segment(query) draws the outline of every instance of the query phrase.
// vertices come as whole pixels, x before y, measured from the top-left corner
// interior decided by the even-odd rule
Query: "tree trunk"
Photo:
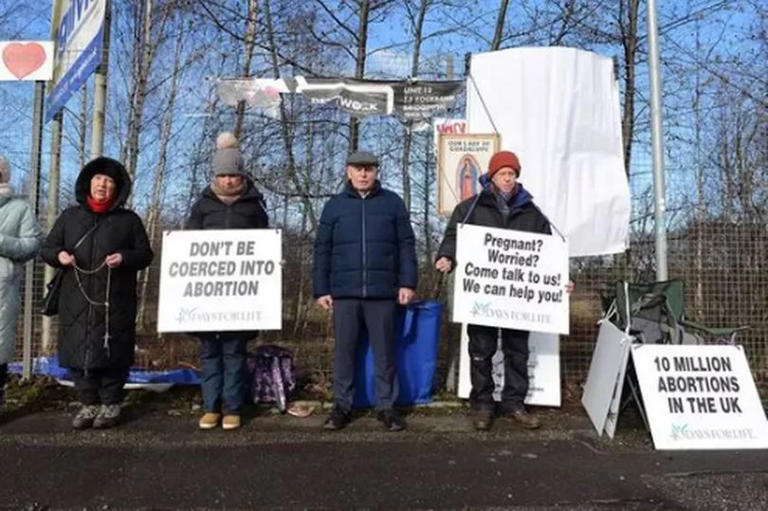
[[[410,213],[411,207],[410,157],[412,140],[412,121],[406,121],[405,126],[402,168],[403,199],[405,204],[406,210]],[[419,65],[424,21],[425,19],[427,10],[432,0],[420,0],[418,15],[413,25],[414,42],[413,55],[411,69],[411,79],[417,80],[419,73]]]
[[[258,0],[249,0],[248,14],[245,38],[245,53],[243,66],[242,77],[246,78],[250,76],[251,63],[254,50],[258,8]],[[244,101],[238,102],[236,116],[234,131],[234,136],[239,139],[241,135],[246,105]]]
[[[281,102],[279,107],[280,115],[280,127],[284,148],[288,162],[286,170],[287,177],[294,187],[297,193],[301,195],[304,206],[307,209],[312,225],[316,226],[317,222],[313,208],[306,189],[302,185],[297,175],[296,166],[291,135],[286,120],[286,112],[284,104]],[[276,45],[274,35],[274,31],[269,0],[265,0],[264,4],[272,67],[275,78],[280,78],[280,72]]]
[[[622,0],[620,4],[620,25],[622,33],[622,43],[624,50],[625,72],[625,89],[622,122],[622,139],[624,152],[625,172],[629,179],[632,144],[632,139],[634,128],[634,109],[635,89],[636,57],[638,46],[638,12],[639,0],[626,0]],[[624,20],[622,18],[625,7],[629,10],[626,11],[627,21],[626,29],[622,24]]]
[[[167,108],[162,119],[159,147],[159,157],[153,185],[152,197],[147,220],[148,236],[153,251],[158,252],[158,228],[162,197],[163,185],[167,163],[168,149],[173,125],[175,100],[178,92],[178,85],[181,68],[181,55],[183,40],[183,31],[179,30],[177,37],[174,58],[174,65],[172,73]],[[147,297],[152,266],[148,266],[141,274],[141,281],[140,304],[137,315],[136,324],[139,329],[147,331],[146,318]]]
[[[359,0],[359,4],[360,8],[358,14],[359,22],[357,36],[357,48],[355,74],[355,78],[360,79],[364,78],[366,61],[368,24],[370,12],[370,0]],[[353,116],[350,119],[349,142],[349,147],[350,153],[359,149],[359,120]]]
[[[501,0],[496,23],[495,29],[494,36],[491,46],[491,51],[495,51],[500,49],[505,21],[509,0]]]
[[[140,149],[139,139],[141,131],[149,77],[159,42],[163,36],[166,22],[175,5],[175,0],[170,1],[162,6],[160,21],[156,31],[155,27],[155,0],[143,0],[137,15],[140,19],[139,24],[138,46],[135,50],[135,59],[133,77],[133,85],[130,96],[130,103],[126,141],[123,151],[122,158],[131,179],[135,178]],[[133,195],[127,200],[127,207],[131,206]]]
[[[81,89],[80,104],[80,110],[81,114],[78,120],[79,132],[78,148],[79,162],[80,170],[84,167],[87,162],[87,148],[86,144],[87,134],[87,123],[88,101],[88,96],[87,85],[84,84]]]

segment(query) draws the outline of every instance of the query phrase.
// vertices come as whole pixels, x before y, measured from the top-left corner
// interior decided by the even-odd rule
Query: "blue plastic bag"
[[[432,402],[432,388],[437,361],[442,308],[442,304],[436,301],[411,302],[407,307],[398,307],[395,320],[394,355],[398,381],[398,396],[395,404],[407,406]],[[376,405],[374,376],[373,353],[366,334],[358,345],[355,370],[353,407],[358,408],[370,408]]]
[[[190,369],[176,369],[155,371],[136,368],[132,368],[129,373],[127,383],[149,384],[160,383],[187,384],[199,384],[200,379],[197,371]],[[39,357],[34,359],[32,371],[35,374],[50,376],[58,380],[71,380],[68,368],[60,367],[57,355],[47,357]],[[9,363],[9,371],[13,373],[22,374],[22,362]]]

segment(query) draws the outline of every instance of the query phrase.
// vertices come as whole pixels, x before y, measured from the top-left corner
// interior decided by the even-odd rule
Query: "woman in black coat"
[[[192,207],[186,228],[195,230],[222,229],[259,229],[268,227],[268,217],[264,207],[263,197],[244,170],[244,161],[237,147],[238,141],[230,132],[223,132],[217,139],[217,150],[213,160],[213,179]],[[258,334],[254,331],[228,331],[224,332],[208,332],[196,334],[201,340],[202,389],[204,414],[199,421],[200,429],[214,429],[221,420],[222,429],[231,430],[240,427],[240,411],[245,397],[247,341]]]
[[[131,182],[124,165],[110,158],[100,157],[88,163],[81,171],[76,182],[76,197],[78,204],[63,211],[56,221],[43,246],[40,256],[51,266],[65,269],[60,291],[58,352],[60,365],[69,368],[82,406],[73,421],[73,428],[109,428],[117,423],[129,369],[135,359],[136,273],[149,265],[153,257],[148,238],[141,220],[134,212],[123,207],[131,191]]]

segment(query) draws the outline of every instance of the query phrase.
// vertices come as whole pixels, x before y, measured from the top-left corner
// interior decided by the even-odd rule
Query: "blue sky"
[[[678,193],[690,187],[691,147],[681,139],[691,139],[693,116],[680,114],[691,95],[691,76],[683,76],[682,68],[703,56],[691,51],[697,23],[671,24],[679,15],[680,4],[661,2],[660,25],[668,30],[661,37],[666,135],[667,139],[666,172],[670,204],[674,206]],[[485,1],[463,10],[433,10],[427,18],[425,34],[443,30],[461,15],[469,20],[465,28],[449,31],[425,42],[422,52],[423,67],[444,69],[447,55],[452,55],[457,78],[463,73],[465,53],[485,50],[492,36],[498,1]],[[0,105],[3,129],[0,135],[0,151],[8,156],[17,174],[16,185],[23,181],[28,167],[32,110],[31,105],[32,83],[0,83]],[[697,27],[702,47],[724,56],[736,53],[742,57],[759,49],[746,36],[755,19],[748,2],[734,2],[743,10],[713,11],[706,8],[718,2],[695,1],[687,2],[703,14]],[[412,48],[402,11],[397,11],[371,26],[367,72],[370,77],[405,78],[410,72]],[[195,136],[206,119],[200,105],[212,85],[206,79],[214,78],[216,69],[208,65],[190,71],[187,78],[194,86],[188,86],[180,98],[175,129],[177,133],[174,154],[179,157],[193,149]],[[638,92],[636,108],[640,115],[633,152],[631,185],[636,196],[651,185],[650,145],[647,124],[647,68],[641,64],[638,69]],[[48,37],[50,9],[43,3],[21,0],[10,20],[0,24],[0,40],[14,38],[35,39]],[[545,18],[545,11],[556,9],[554,2],[532,1],[511,2],[507,20],[507,28],[518,35],[513,42],[529,44],[547,35],[547,26],[535,34],[526,35],[519,28],[529,25],[531,17]],[[77,168],[75,117],[79,111],[78,98],[73,98],[68,106],[62,162],[64,171],[63,189],[71,188]],[[390,122],[376,119],[366,122],[374,144],[386,147],[378,133],[388,133],[397,127]],[[150,168],[153,164],[152,151],[158,137],[156,128],[150,128],[143,138],[144,154],[140,163]],[[621,55],[617,45],[592,44],[584,47],[605,55]],[[140,178],[137,184],[137,199],[140,204],[149,193],[149,179]],[[119,76],[111,76],[109,89],[113,94],[125,92],[125,85]],[[116,132],[110,130],[106,153],[117,155]],[[42,168],[44,177],[48,167],[49,135],[46,128]],[[125,112],[115,110],[111,101],[109,123],[120,122]],[[233,73],[235,59],[222,62],[223,73]],[[709,94],[707,108],[715,108],[716,98]],[[148,101],[147,109],[152,111],[161,99]],[[216,112],[221,119],[231,118],[231,112]],[[392,158],[392,166],[397,164],[398,156]],[[705,72],[702,80],[713,79]],[[232,46],[224,42],[224,51]],[[0,5],[0,15],[7,9]]]

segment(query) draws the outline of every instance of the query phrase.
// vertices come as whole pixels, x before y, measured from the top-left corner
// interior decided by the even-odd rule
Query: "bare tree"
[[[135,177],[138,158],[140,151],[139,137],[141,132],[144,107],[148,90],[148,83],[153,63],[156,56],[158,47],[165,34],[166,23],[175,5],[175,1],[169,1],[162,4],[159,16],[155,11],[155,0],[143,0],[134,4],[135,9],[132,13],[135,21],[135,31],[133,53],[132,86],[129,94],[130,98],[126,142],[122,152],[121,157],[131,178]]]
[[[491,43],[490,50],[493,51],[500,49],[505,21],[508,8],[509,0],[500,0],[500,6],[498,10],[493,39]]]
[[[251,63],[253,56],[255,45],[255,39],[257,24],[258,4],[258,0],[248,0],[248,10],[244,44],[245,48],[244,59],[241,76],[245,78],[251,75]],[[237,106],[234,133],[235,137],[239,139],[241,135],[246,104],[245,101],[240,101]]]
[[[182,57],[182,51],[184,35],[182,23],[177,32],[171,77],[167,99],[167,105],[160,128],[159,151],[159,156],[153,184],[151,199],[147,219],[147,228],[150,245],[157,252],[158,240],[158,231],[162,194],[168,158],[168,153],[175,112],[175,106],[181,74],[183,68]],[[146,329],[146,313],[151,266],[142,272],[141,279],[140,305],[137,316],[136,323],[141,329]]]
[[[405,0],[404,4],[411,27],[413,35],[413,48],[410,78],[417,79],[419,75],[419,67],[420,61],[423,30],[427,12],[432,3],[432,0],[419,0],[416,6],[412,5],[412,0]],[[412,132],[413,122],[409,120],[405,122],[405,128],[402,167],[403,198],[407,210],[411,212],[411,196],[410,165],[411,147],[413,134]]]

